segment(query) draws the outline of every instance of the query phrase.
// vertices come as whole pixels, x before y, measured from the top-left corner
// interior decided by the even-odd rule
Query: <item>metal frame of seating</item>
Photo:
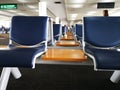
[[[10,36],[10,40],[8,48],[0,50],[0,66],[3,67],[3,68],[0,79],[0,90],[6,90],[6,89],[10,74],[12,73],[15,78],[17,79],[21,77],[21,74],[18,68],[16,67],[31,68],[35,68],[35,62],[36,58],[46,52],[47,48],[47,34],[48,26],[47,28],[48,22],[48,17],[46,16],[16,16],[12,17],[11,25]],[[13,43],[14,42],[16,43]]]
[[[54,41],[53,32],[53,21],[51,17],[49,17],[49,20],[48,25],[49,23],[48,28],[48,46],[55,45]]]
[[[120,42],[120,29],[119,31],[120,25],[120,17],[111,17],[96,16],[92,17],[84,17],[84,29],[83,36],[84,34],[83,43],[85,53],[93,59],[94,63],[94,69],[97,70],[102,70],[106,71],[107,70],[114,71],[114,72],[110,79],[112,82],[117,83],[120,79],[120,52],[118,46],[119,48]]]

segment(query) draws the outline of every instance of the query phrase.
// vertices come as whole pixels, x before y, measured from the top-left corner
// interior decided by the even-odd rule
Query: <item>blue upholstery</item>
[[[61,25],[59,24],[53,24],[53,32],[54,38],[55,40],[59,40],[60,34]]]
[[[104,69],[115,70],[119,70],[120,68],[120,51],[117,50],[116,46],[119,46],[120,42],[120,29],[119,31],[120,25],[120,17],[84,17],[84,34],[85,48],[85,52],[90,54],[90,55],[94,56],[95,60],[95,65],[96,67],[94,68],[99,69]]]
[[[120,43],[120,29],[119,31],[120,25],[120,17],[85,17],[84,20],[84,27],[85,31],[84,29],[85,37],[85,41],[86,41],[90,44],[97,46],[104,47],[111,47],[117,45],[119,45]]]
[[[82,24],[76,24],[75,28],[76,26],[76,34],[77,40],[83,41],[82,40]]]
[[[85,46],[85,52],[91,54],[93,57],[94,55],[95,61],[95,69],[105,69],[116,70],[120,69],[120,52],[118,52],[118,51],[114,49],[108,50],[109,49],[104,49],[94,48],[90,46]]]
[[[34,45],[46,40],[46,31],[45,31],[47,27],[46,24],[47,18],[45,17],[40,18],[39,16],[37,17],[31,17],[33,16],[26,18],[28,17],[19,16],[15,16],[17,17],[13,17],[12,21],[11,34],[11,39],[16,42],[23,45]]]
[[[41,54],[40,55],[45,52],[46,46],[45,44],[40,44],[41,42],[46,41],[47,24],[47,19],[48,19],[47,17],[31,16],[14,16],[12,19],[11,26],[11,30],[10,39],[15,42],[21,45],[30,46],[28,47],[23,47],[25,48],[19,47],[14,47],[13,49],[13,47],[6,50],[0,50],[0,66],[5,67],[34,67],[35,62],[34,59],[35,59],[37,54]]]
[[[76,35],[76,30],[74,24],[73,26],[72,24],[71,29],[74,35],[75,33]]]
[[[66,32],[65,27],[66,26],[62,26],[62,35],[64,36]]]
[[[65,24],[63,27],[62,25],[62,34],[63,36],[67,34],[65,33],[68,32],[68,28]]]
[[[65,31],[68,32],[68,28],[65,24]]]
[[[45,46],[42,46],[38,48],[15,48],[8,50],[0,50],[0,59],[1,57],[0,63],[0,67],[25,67],[30,68],[34,66],[33,64],[35,64],[34,61],[35,55],[41,52],[45,51]]]

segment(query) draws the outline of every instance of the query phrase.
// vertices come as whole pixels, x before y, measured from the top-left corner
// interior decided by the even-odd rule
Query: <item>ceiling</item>
[[[59,17],[61,22],[64,22],[64,24],[68,22],[70,24],[74,23],[78,23],[82,21],[83,16],[102,16],[102,13],[103,9],[97,9],[97,2],[113,2],[111,1],[115,2],[115,8],[113,9],[108,9],[109,11],[109,15],[112,16],[120,16],[120,0],[0,0],[0,4],[11,3],[17,3],[18,7],[17,9],[11,10],[0,10],[0,20],[10,20],[12,16],[17,15],[31,15],[29,16],[33,15],[38,16],[38,2],[41,1],[39,2],[46,1],[47,3],[47,14],[55,20],[55,17]],[[53,2],[57,1],[61,2],[60,4],[56,4]]]

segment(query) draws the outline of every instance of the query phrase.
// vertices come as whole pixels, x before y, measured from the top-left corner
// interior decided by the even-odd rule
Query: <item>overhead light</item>
[[[67,0],[68,3],[85,3],[87,1],[85,0]]]
[[[77,20],[74,18],[70,18],[70,20]]]
[[[26,15],[23,13],[16,13],[19,15]]]
[[[74,18],[77,17],[78,14],[70,14],[70,17]]]
[[[87,13],[92,14],[96,13],[96,11],[90,11]]]
[[[71,20],[75,20],[78,15],[79,14],[74,13],[76,14],[69,14],[70,21]]]
[[[14,10],[9,10],[9,12],[13,12],[13,13],[18,11]]]
[[[29,0],[18,0],[16,1],[23,2],[29,2]]]
[[[88,11],[86,15],[89,15],[87,16],[92,15],[93,15],[97,12],[95,11],[89,11],[89,13]]]
[[[0,14],[12,16],[14,15],[8,12],[0,11]]]
[[[66,7],[69,8],[79,8],[83,7],[83,4],[67,4]]]
[[[37,8],[35,6],[31,5],[27,5],[29,8],[33,9]]]

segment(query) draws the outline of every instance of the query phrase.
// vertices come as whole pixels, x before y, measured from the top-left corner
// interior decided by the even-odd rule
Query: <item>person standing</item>
[[[103,16],[109,16],[108,10],[103,10]]]

